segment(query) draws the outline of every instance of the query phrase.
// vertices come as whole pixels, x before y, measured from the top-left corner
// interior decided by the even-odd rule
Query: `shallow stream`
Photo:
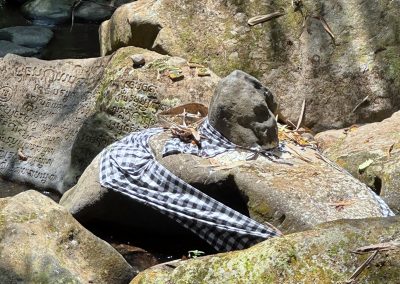
[[[71,26],[68,24],[54,26],[44,22],[33,22],[25,19],[20,12],[18,7],[11,5],[5,3],[5,0],[0,0],[0,29],[2,28],[14,26],[19,26],[40,25],[52,29],[54,36],[47,47],[45,47],[41,58],[49,60],[55,59],[78,58],[87,58],[100,56],[100,50],[98,36],[98,31],[99,25],[95,24],[89,24],[75,23],[71,32],[70,30]]]

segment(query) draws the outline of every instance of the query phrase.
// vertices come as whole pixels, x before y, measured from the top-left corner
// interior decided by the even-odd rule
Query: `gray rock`
[[[134,67],[137,68],[142,67],[145,63],[145,59],[143,55],[137,54],[139,55],[135,55],[131,57],[133,64]]]
[[[3,40],[0,40],[0,57],[4,57],[8,54],[14,54],[22,56],[30,57],[31,56],[35,56],[39,54],[39,49],[37,48],[32,48],[21,46],[12,42]]]
[[[277,110],[277,105],[271,92],[265,87],[255,78],[241,71],[236,70],[220,81],[211,102],[209,110],[209,122],[213,126],[229,140],[238,145],[246,147],[251,147],[258,146],[264,149],[275,148],[278,144],[278,130],[276,121],[273,113]]]
[[[32,184],[38,188],[50,188],[62,193],[76,184],[79,177],[97,154],[106,146],[131,132],[152,126],[157,122],[156,112],[176,105],[195,101],[208,105],[214,89],[219,79],[215,74],[202,78],[189,76],[191,71],[186,61],[135,48],[124,48],[110,57],[86,59],[44,61],[32,58],[24,58],[13,55],[9,55],[0,60],[0,143],[0,176],[15,181]],[[180,67],[185,78],[178,82],[173,82],[166,74],[157,76],[159,68],[167,69]],[[148,63],[146,68],[134,69],[130,57],[135,54],[142,54]]]
[[[248,249],[239,251],[207,256],[185,261],[176,261],[172,267],[167,265],[159,265],[142,272],[132,280],[131,284],[168,283],[263,283],[267,284],[278,283],[292,284],[305,283],[346,283],[359,266],[366,260],[367,255],[360,255],[352,253],[356,248],[388,242],[400,245],[400,217],[392,217],[390,218],[378,218],[358,220],[344,220],[321,225],[313,230],[302,232],[268,240]],[[400,278],[400,249],[395,249],[378,253],[367,269],[362,272],[356,280],[360,283],[397,283]]]
[[[50,0],[31,0],[23,5],[21,10],[26,18],[36,20],[43,21],[47,23],[60,23],[65,22],[71,19],[71,11],[74,0],[56,0],[58,1]]]
[[[99,23],[110,18],[116,8],[117,7],[111,6],[109,1],[99,0],[93,2],[84,2],[77,7],[75,11],[74,15],[77,21],[86,22],[92,22]]]
[[[36,26],[14,26],[16,27],[11,27],[0,29],[0,36],[2,32],[9,34],[10,38],[9,40],[18,45],[27,47],[36,48],[41,48],[47,45],[52,38],[53,37],[53,33],[50,29],[42,27]]]
[[[331,130],[320,133],[315,137],[320,147],[327,156],[347,170],[355,177],[361,180],[369,186],[384,199],[396,214],[400,214],[400,111],[394,114],[389,118],[381,122],[369,124],[357,127],[353,127],[349,129]],[[360,170],[360,165],[364,164],[369,161],[364,169]]]
[[[72,10],[75,0],[32,0],[22,5],[22,11],[25,17],[35,20],[43,21],[46,23],[56,23],[71,22]],[[130,1],[125,0],[119,1],[96,0],[92,1],[83,1],[76,6],[74,10],[74,20],[80,22],[89,22],[100,23],[105,20],[109,19],[117,7]]]
[[[0,283],[125,283],[129,282],[136,273],[123,257],[108,244],[88,231],[81,225],[62,207],[40,193],[31,190],[17,195],[13,197],[0,199]]]

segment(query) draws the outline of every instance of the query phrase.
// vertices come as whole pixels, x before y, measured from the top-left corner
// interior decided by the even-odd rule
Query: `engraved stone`
[[[15,55],[8,55],[0,60],[0,177],[31,184],[39,188],[54,189],[62,193],[74,185],[85,168],[103,148],[131,132],[152,126],[157,122],[155,113],[181,103],[198,102],[208,105],[219,78],[214,73],[210,77],[202,78],[191,75],[191,70],[184,61],[136,48],[125,48],[108,57],[87,59],[44,61],[33,58],[26,58]],[[178,82],[172,82],[167,75],[168,68],[181,68],[186,78]],[[141,69],[133,69],[130,55],[141,54],[148,63]]]

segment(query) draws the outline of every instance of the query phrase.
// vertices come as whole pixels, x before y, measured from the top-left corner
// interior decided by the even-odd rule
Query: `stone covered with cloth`
[[[139,132],[135,132],[116,142],[104,149],[101,155],[100,168],[100,184],[104,187],[117,191],[143,204],[151,207],[168,216],[206,241],[218,251],[227,251],[246,248],[268,238],[281,235],[276,229],[263,225],[228,207],[198,190],[176,176],[159,163],[152,152],[149,143],[151,137],[164,131],[162,128],[153,128]],[[207,118],[199,128],[199,132],[203,137],[200,142],[200,148],[196,145],[182,142],[177,138],[173,138],[166,143],[163,154],[168,155],[179,153],[188,153],[204,157],[212,157],[225,152],[234,150],[236,146],[224,137],[210,125]]]

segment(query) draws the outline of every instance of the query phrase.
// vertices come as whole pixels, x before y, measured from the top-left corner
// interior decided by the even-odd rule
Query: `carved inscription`
[[[156,85],[140,80],[125,80],[123,81],[115,81],[106,94],[106,96],[112,96],[111,102],[107,107],[107,113],[113,116],[115,119],[107,121],[106,125],[108,129],[113,130],[118,138],[129,133],[153,126],[156,122],[156,112],[162,108],[161,103],[159,99],[160,95]]]
[[[95,110],[95,101],[94,94],[95,88],[101,78],[104,65],[109,61],[102,59],[97,59],[58,61],[43,61],[35,59],[28,59],[13,55],[0,59],[0,175],[16,180],[31,183],[40,187],[57,189],[63,192],[62,184],[71,162],[71,149],[76,141],[76,137],[85,121]],[[97,137],[93,137],[87,141],[96,143]],[[21,160],[21,153],[27,158]]]

